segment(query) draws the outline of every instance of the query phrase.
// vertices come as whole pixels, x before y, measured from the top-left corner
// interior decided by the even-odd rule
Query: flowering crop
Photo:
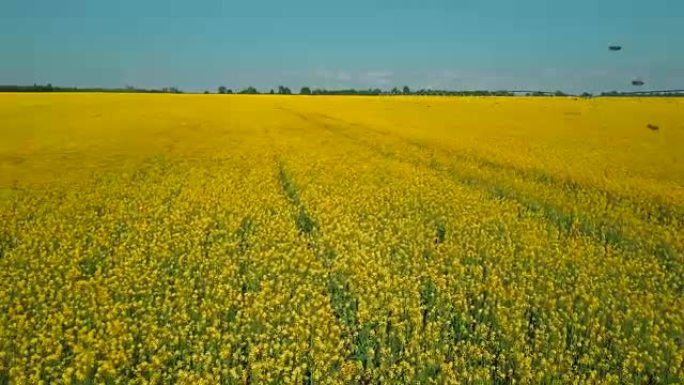
[[[483,98],[89,94],[0,94],[0,384],[371,384],[675,384],[684,383],[684,167],[680,152],[684,142],[684,102],[678,99]],[[653,122],[662,128],[656,132],[645,127]]]

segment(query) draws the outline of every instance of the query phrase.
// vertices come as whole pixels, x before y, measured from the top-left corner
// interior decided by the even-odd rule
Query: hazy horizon
[[[401,1],[349,2],[326,5],[311,1],[288,2],[260,1],[248,4],[208,1],[185,4],[179,0],[138,3],[126,0],[117,3],[68,0],[61,2],[9,0],[0,5],[0,41],[4,54],[0,66],[0,84],[52,83],[59,86],[164,88],[173,86],[190,92],[214,91],[220,85],[236,90],[252,85],[263,92],[282,84],[297,92],[301,86],[332,89],[400,87],[465,90],[525,89],[574,92],[627,91],[684,88],[684,51],[678,37],[684,36],[684,3],[665,0],[647,2],[608,0],[598,3],[582,0],[565,5],[538,0],[512,2],[503,0],[450,2],[436,0],[420,6]],[[640,79],[647,83],[642,87],[632,87],[631,80]],[[611,44],[623,45],[623,51],[608,51]]]

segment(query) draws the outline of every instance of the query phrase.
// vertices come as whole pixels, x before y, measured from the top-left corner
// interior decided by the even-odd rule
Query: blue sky
[[[530,89],[578,91],[633,90],[631,80],[638,77],[647,83],[642,89],[684,88],[684,0],[435,0],[393,1],[351,0],[339,1],[289,0],[218,1],[214,0],[1,0],[0,5],[0,84],[52,83],[56,85],[165,87],[174,86],[190,91],[214,90],[222,84],[235,90],[252,84],[263,91],[283,84],[297,90],[303,85],[330,88],[389,88],[406,84],[413,88],[472,89]],[[608,45],[622,44],[623,52],[609,52]]]

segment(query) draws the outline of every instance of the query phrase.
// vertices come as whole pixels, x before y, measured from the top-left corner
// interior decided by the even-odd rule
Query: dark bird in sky
[[[622,47],[617,45],[611,45],[610,47],[609,45],[609,50],[614,51],[618,51],[622,50]]]
[[[643,86],[645,84],[644,81],[640,80],[633,80],[632,83],[633,86]]]

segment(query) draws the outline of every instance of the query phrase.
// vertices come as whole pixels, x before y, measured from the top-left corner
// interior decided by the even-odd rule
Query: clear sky
[[[156,88],[174,86],[190,91],[215,90],[218,84],[237,89],[252,85],[264,91],[282,84],[297,90],[303,85],[330,88],[389,88],[406,84],[413,88],[468,89],[529,89],[577,91],[634,90],[630,82],[637,77],[647,83],[642,89],[684,88],[684,0],[342,0],[246,0],[242,1],[184,0],[0,0],[0,84],[51,83],[55,85],[122,87],[127,85]],[[612,44],[623,45],[623,52],[610,52],[607,47]]]

